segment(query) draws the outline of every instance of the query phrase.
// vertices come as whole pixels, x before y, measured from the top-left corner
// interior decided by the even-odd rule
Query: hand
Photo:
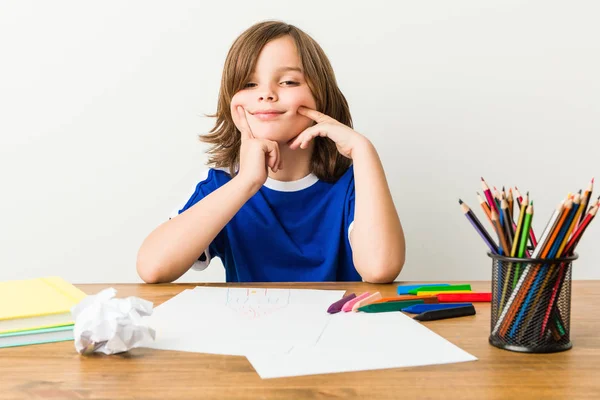
[[[343,156],[352,159],[353,150],[357,147],[369,142],[366,138],[351,128],[324,114],[315,110],[300,106],[298,113],[311,119],[318,123],[306,129],[297,136],[291,141],[290,148],[295,149],[299,148],[303,149],[307,148],[311,140],[318,136],[327,137],[335,143],[338,150]]]
[[[279,149],[277,142],[264,139],[255,138],[247,121],[245,111],[242,106],[237,106],[232,112],[233,121],[241,134],[240,163],[238,174],[241,178],[245,179],[252,185],[258,189],[265,183],[268,175],[268,168],[275,172],[282,168],[282,162]]]

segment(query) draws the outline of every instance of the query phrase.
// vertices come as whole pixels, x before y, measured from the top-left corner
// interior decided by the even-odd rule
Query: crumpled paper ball
[[[143,323],[142,317],[151,315],[153,310],[153,303],[133,296],[123,299],[114,298],[117,291],[113,288],[107,288],[95,295],[88,296],[70,310],[74,320],[74,332],[75,348],[79,354],[90,354],[94,352],[100,352],[108,355],[124,352],[137,347],[141,347],[155,339],[155,331]]]

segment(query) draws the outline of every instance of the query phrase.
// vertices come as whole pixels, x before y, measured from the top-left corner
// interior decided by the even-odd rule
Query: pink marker
[[[354,312],[358,312],[359,307],[365,306],[374,302],[382,298],[382,296],[379,292],[375,292],[375,293],[361,300],[360,300],[353,305],[352,310]]]
[[[353,305],[357,302],[369,296],[370,295],[369,291],[364,293],[347,302],[343,305],[342,310],[344,312],[348,312],[352,311]]]

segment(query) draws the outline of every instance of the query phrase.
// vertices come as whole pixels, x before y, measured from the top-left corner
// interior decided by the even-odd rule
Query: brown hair
[[[200,136],[200,140],[213,145],[208,151],[209,157],[208,164],[218,168],[229,168],[231,176],[235,176],[239,163],[241,136],[232,119],[230,108],[232,96],[243,88],[255,67],[259,55],[263,47],[269,42],[280,37],[287,35],[294,39],[307,83],[316,101],[317,110],[352,128],[352,121],[347,101],[338,87],[332,67],[322,48],[307,34],[294,26],[278,21],[266,21],[255,24],[240,35],[233,44],[225,60],[216,114],[209,116],[217,118],[215,125],[207,134]],[[351,160],[341,155],[332,140],[322,137],[316,137],[311,163],[311,170],[319,179],[330,182],[335,181],[351,166]]]

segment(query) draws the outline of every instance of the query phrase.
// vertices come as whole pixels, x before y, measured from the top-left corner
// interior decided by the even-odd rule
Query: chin
[[[258,138],[269,140],[277,142],[282,143],[286,142],[290,140],[294,137],[298,135],[298,133],[292,133],[288,130],[276,129],[262,129],[257,131],[253,131],[253,135]]]

